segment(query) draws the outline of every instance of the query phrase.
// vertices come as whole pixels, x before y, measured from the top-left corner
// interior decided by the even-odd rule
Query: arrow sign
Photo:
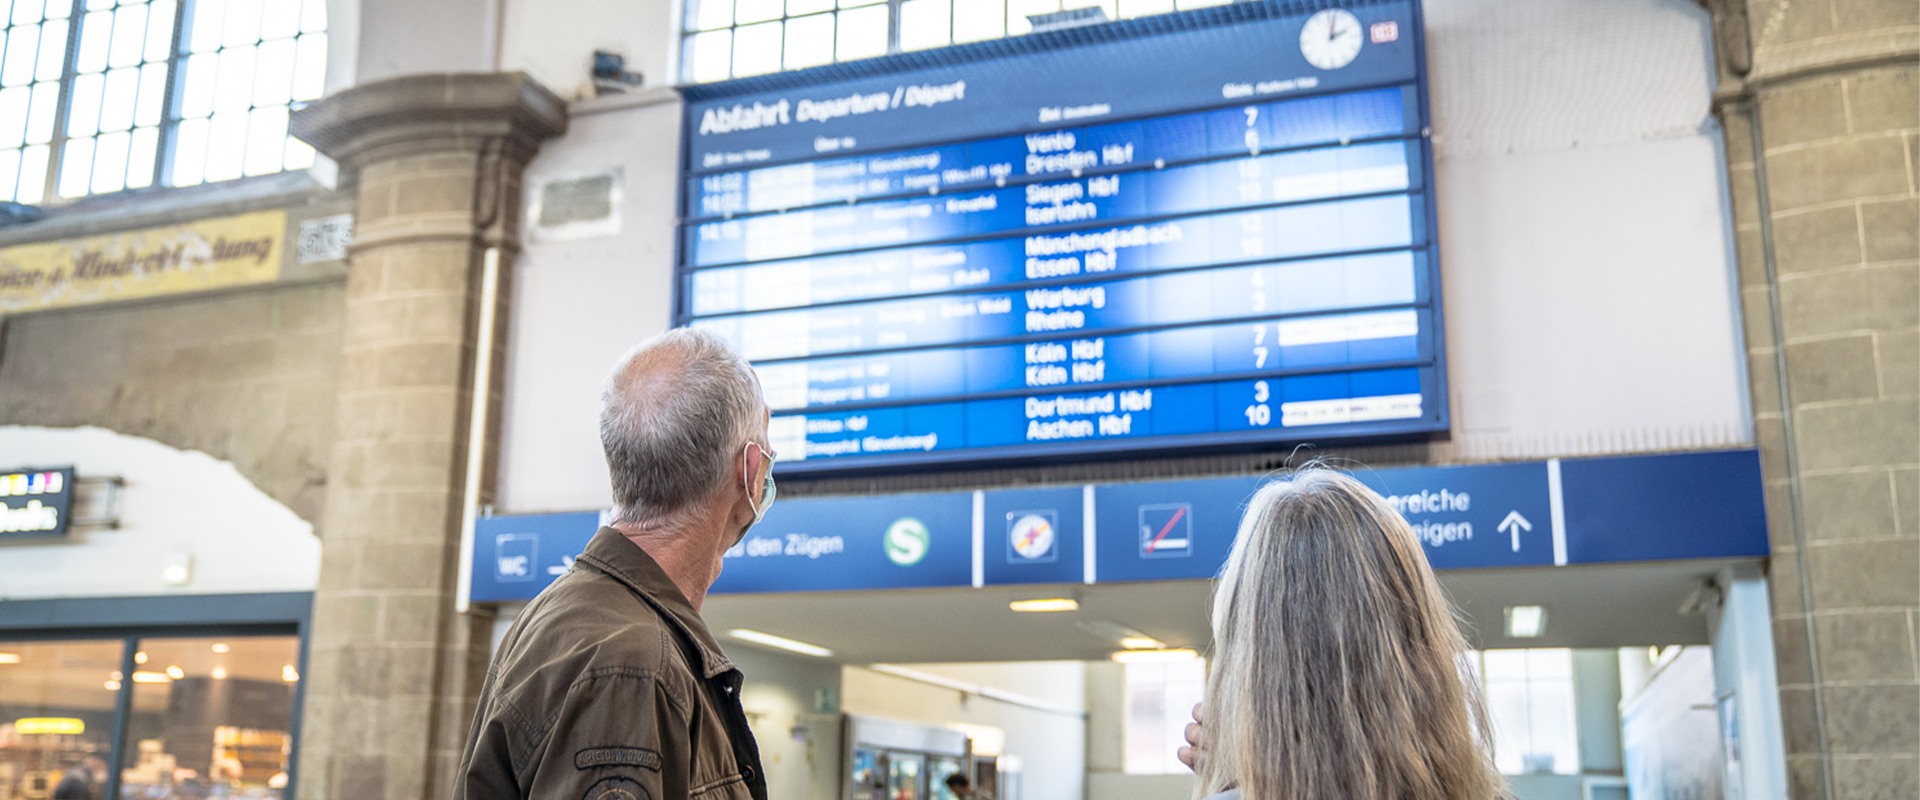
[[[1513,552],[1520,552],[1520,531],[1530,531],[1532,527],[1528,520],[1516,510],[1512,510],[1497,527],[1497,531],[1510,533]]]

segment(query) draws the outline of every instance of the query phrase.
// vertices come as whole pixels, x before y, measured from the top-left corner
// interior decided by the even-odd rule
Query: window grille
[[[288,134],[289,113],[324,92],[327,42],[325,0],[12,0],[0,0],[7,25],[0,49],[0,199],[32,204],[155,186],[186,186],[309,167],[315,151]]]
[[[1030,16],[1080,8],[1100,7],[1108,19],[1132,18],[1227,4],[1232,0],[687,0],[680,77],[682,83],[702,83],[1031,33]]]

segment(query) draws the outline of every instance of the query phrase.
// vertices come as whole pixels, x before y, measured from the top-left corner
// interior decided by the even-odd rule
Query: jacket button
[[[742,776],[744,780],[750,783],[755,780],[755,772],[751,766],[744,766],[742,769]]]

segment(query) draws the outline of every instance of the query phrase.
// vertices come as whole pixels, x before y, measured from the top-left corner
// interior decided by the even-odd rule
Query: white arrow
[[[1519,552],[1520,546],[1520,531],[1530,531],[1532,527],[1528,520],[1516,510],[1512,510],[1497,527],[1497,531],[1510,533],[1513,552]]]

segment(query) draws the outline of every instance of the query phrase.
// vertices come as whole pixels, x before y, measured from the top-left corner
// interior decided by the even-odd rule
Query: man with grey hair
[[[617,367],[603,391],[600,432],[610,471],[615,506],[613,524],[598,531],[571,568],[523,609],[501,642],[487,676],[454,789],[455,800],[508,797],[595,800],[766,799],[758,752],[739,699],[742,674],[726,657],[698,613],[720,570],[724,553],[738,542],[774,501],[767,409],[749,364],[712,333],[678,328],[639,344]]]

